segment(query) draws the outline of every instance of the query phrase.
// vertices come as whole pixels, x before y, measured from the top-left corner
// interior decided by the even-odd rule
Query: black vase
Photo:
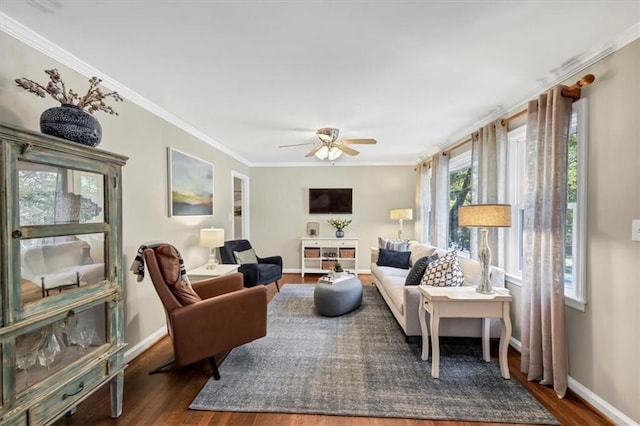
[[[336,232],[336,237],[339,238],[343,238],[345,234],[344,233],[343,229],[337,229]]]
[[[85,145],[93,147],[97,146],[101,142],[102,131],[101,126],[97,119],[76,105],[64,104],[60,106],[48,109],[41,114],[40,121],[40,127],[42,133],[54,136]]]

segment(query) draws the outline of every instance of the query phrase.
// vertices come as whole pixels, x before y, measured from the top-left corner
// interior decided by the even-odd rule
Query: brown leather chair
[[[214,356],[266,335],[267,303],[267,290],[263,285],[244,289],[242,274],[236,273],[195,282],[190,287],[181,276],[181,258],[176,249],[168,243],[144,249],[144,259],[152,281],[165,309],[168,330],[174,350],[175,360],[149,373],[153,374],[174,363],[180,367],[208,358],[211,364],[214,379],[218,380],[220,376]]]

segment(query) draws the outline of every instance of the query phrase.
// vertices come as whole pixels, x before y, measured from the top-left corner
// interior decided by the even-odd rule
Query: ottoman
[[[355,277],[332,284],[320,283],[316,284],[314,292],[314,304],[317,312],[321,315],[332,317],[343,315],[357,309],[361,304],[363,291],[361,281]]]

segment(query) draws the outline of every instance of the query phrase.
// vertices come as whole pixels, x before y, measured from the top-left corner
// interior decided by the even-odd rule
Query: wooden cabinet
[[[333,238],[319,237],[307,238],[303,237],[301,240],[301,274],[303,278],[305,273],[326,273],[333,269],[336,262],[340,263],[345,271],[349,271],[357,274],[357,264],[358,244],[359,238]]]
[[[120,416],[122,409],[124,358],[123,312],[123,291],[121,187],[121,167],[125,165],[126,157],[0,123],[0,206],[0,310],[0,353],[2,357],[0,397],[0,424],[49,424],[67,412],[72,412],[77,404],[102,385],[111,383],[112,417]]]

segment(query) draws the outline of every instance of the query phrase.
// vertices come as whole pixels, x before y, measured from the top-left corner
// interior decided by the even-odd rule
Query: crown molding
[[[443,151],[469,136],[473,132],[493,121],[505,117],[510,112],[523,108],[531,99],[561,83],[620,49],[640,38],[640,23],[636,23],[619,34],[611,40],[600,43],[582,54],[568,60],[558,68],[552,70],[545,76],[539,79],[539,84],[531,90],[517,102],[507,108],[500,106],[490,111],[481,119],[450,136],[445,142],[438,144],[439,152]]]
[[[252,167],[259,168],[263,168],[276,167],[280,168],[293,167],[382,167],[405,166],[415,167],[418,162],[407,162],[387,163],[379,162],[361,163],[345,162],[337,160],[336,161],[322,160],[322,162],[273,162],[253,163]]]
[[[179,128],[198,139],[217,149],[249,167],[256,166],[250,161],[239,155],[193,126],[189,124],[174,114],[161,107],[143,96],[100,71],[59,46],[51,42],[37,33],[0,11],[0,30],[18,40],[49,57],[59,62],[86,77],[99,76],[103,81],[103,85],[111,90],[117,91],[122,97]]]

